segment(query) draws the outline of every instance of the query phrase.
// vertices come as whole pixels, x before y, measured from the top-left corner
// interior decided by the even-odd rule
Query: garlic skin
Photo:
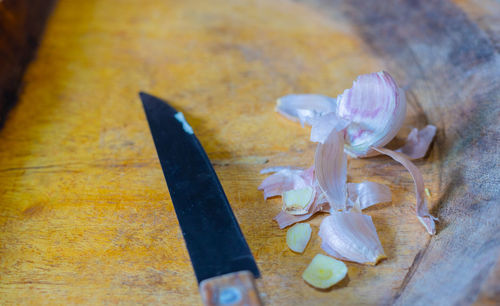
[[[402,125],[406,114],[406,103],[404,91],[399,88],[393,78],[385,71],[374,73],[359,76],[353,84],[353,87],[344,91],[337,99],[337,106],[336,111],[337,115],[351,123],[346,129],[346,142],[345,147],[346,153],[354,157],[364,157],[373,152],[371,147],[382,147],[395,137]]]
[[[379,203],[390,202],[392,201],[392,195],[390,189],[385,185],[373,182],[366,181],[359,183],[347,183],[348,196],[351,204],[357,204],[357,207],[361,210],[367,208],[371,206]]]
[[[347,191],[346,187],[347,171],[347,157],[343,150],[343,133],[333,130],[323,144],[319,143],[316,150],[315,157],[315,172],[316,178],[321,189],[324,192],[333,211],[346,209]]]
[[[420,130],[413,128],[408,136],[404,145],[400,148],[394,151],[405,154],[410,159],[418,159],[424,157],[427,152],[430,145],[436,133],[437,128],[432,125],[427,125],[426,127]]]
[[[334,112],[336,107],[336,99],[327,96],[314,94],[290,94],[277,99],[276,111],[291,120],[298,121],[303,125],[305,123],[309,125],[311,124],[309,120],[317,116],[329,113]]]
[[[321,248],[330,255],[337,258],[358,263],[373,265],[377,264],[379,260],[386,258],[371,217],[354,211],[348,212],[331,212],[330,216],[324,218],[320,226],[319,235],[322,239]]]
[[[342,262],[330,257],[321,254],[317,254],[313,259],[304,272],[303,271],[302,277],[306,282],[315,287],[321,289],[326,289],[334,285],[346,277],[348,269],[346,265]]]
[[[299,169],[288,167],[276,167],[271,170],[278,170],[278,171],[265,179],[258,188],[259,190],[263,190],[264,195],[264,199],[275,196],[282,195],[282,193],[290,190],[304,188],[313,186],[313,167],[306,170]],[[273,171],[264,171],[266,173]]]
[[[298,223],[288,229],[286,237],[286,241],[289,248],[293,251],[297,253],[303,253],[310,239],[312,231],[311,226],[307,223]]]
[[[410,173],[414,181],[416,197],[416,214],[418,219],[426,229],[429,234],[433,235],[436,233],[435,226],[435,222],[436,218],[429,213],[427,206],[427,202],[424,194],[425,192],[424,181],[422,175],[419,170],[410,160],[406,158],[404,154],[393,151],[388,149],[382,148],[374,148],[375,150],[392,158],[396,161],[402,164]]]

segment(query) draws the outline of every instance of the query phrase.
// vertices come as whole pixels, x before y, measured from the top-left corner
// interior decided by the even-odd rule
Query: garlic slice
[[[330,257],[321,254],[317,254],[302,274],[302,278],[308,283],[314,287],[322,289],[326,289],[334,285],[343,279],[344,279],[347,274],[347,266],[342,262]]]
[[[333,130],[323,144],[319,143],[316,150],[315,157],[315,166],[314,164],[316,178],[321,190],[324,192],[333,211],[346,209],[347,191],[346,187],[347,171],[347,157],[343,150],[343,133],[335,130]]]
[[[433,235],[436,233],[434,220],[438,219],[430,215],[427,207],[427,203],[426,199],[424,195],[425,191],[424,182],[422,175],[416,166],[408,159],[401,153],[396,152],[388,149],[382,148],[374,148],[375,150],[392,158],[396,161],[403,165],[410,173],[414,181],[415,186],[416,200],[416,211],[417,217],[427,230],[429,234]]]
[[[329,113],[334,112],[336,107],[336,99],[327,96],[314,94],[290,94],[277,99],[276,111],[291,120],[298,121],[302,124],[306,123],[310,125],[309,119]]]
[[[436,127],[432,125],[427,125],[426,127],[420,130],[414,128],[410,133],[407,138],[405,145],[394,151],[402,153],[409,157],[409,159],[418,159],[424,157],[427,152],[430,145],[436,133]]]
[[[331,212],[330,216],[324,218],[320,226],[319,235],[322,239],[321,247],[329,254],[340,259],[366,264],[374,265],[380,260],[386,257],[374,226],[371,217],[354,211],[348,212]]]
[[[286,241],[289,248],[293,251],[299,253],[303,253],[310,239],[312,231],[311,226],[307,223],[298,223],[288,229],[286,237]]]
[[[391,190],[385,185],[369,181],[365,181],[361,183],[348,183],[347,186],[349,200],[353,203],[357,203],[359,208],[361,210],[376,204],[386,202],[390,202],[392,199]]]
[[[405,94],[397,85],[393,78],[385,71],[375,73],[360,75],[353,83],[353,87],[344,91],[337,99],[337,105],[336,114],[351,123],[346,129],[346,142],[345,147],[346,153],[354,157],[365,157],[370,155],[374,151],[370,147],[379,147],[383,146],[393,139],[401,127],[405,118],[406,112],[406,105]]]
[[[282,196],[283,206],[282,210],[293,215],[298,215],[307,214],[309,206],[311,205],[314,200],[315,193],[313,187],[305,187],[303,188],[295,189],[283,192]]]

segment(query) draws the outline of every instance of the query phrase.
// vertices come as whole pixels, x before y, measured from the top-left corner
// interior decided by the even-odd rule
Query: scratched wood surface
[[[395,1],[382,6],[368,1],[197,1],[67,1],[58,1],[36,57],[25,75],[22,95],[0,132],[0,300],[1,304],[151,304],[196,305],[202,303],[138,96],[141,89],[166,99],[186,115],[212,161],[262,273],[258,286],[264,302],[269,305],[393,304],[445,304],[497,303],[499,288],[498,263],[499,247],[498,100],[498,2]],[[383,69],[389,71],[406,90],[409,106],[406,123],[398,138],[404,137],[411,127],[432,123],[438,127],[438,136],[427,157],[417,163],[431,192],[430,209],[440,219],[437,236],[430,238],[414,216],[413,182],[401,166],[383,157],[349,161],[349,181],[358,182],[367,179],[390,185],[394,201],[369,209],[388,258],[374,267],[348,263],[348,277],[329,291],[318,291],[305,284],[299,276],[316,253],[323,253],[317,233],[322,216],[312,218],[313,237],[303,256],[288,251],[284,232],[271,219],[280,209],[279,199],[265,202],[257,187],[264,177],[258,171],[267,166],[282,165],[311,166],[316,145],[308,141],[309,130],[278,116],[273,110],[276,97],[289,93],[320,93],[335,96],[350,86],[357,75]]]

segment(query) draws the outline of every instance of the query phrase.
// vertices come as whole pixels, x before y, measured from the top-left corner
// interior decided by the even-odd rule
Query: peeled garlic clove
[[[358,204],[361,210],[376,204],[386,202],[390,202],[392,199],[390,188],[385,185],[369,181],[365,181],[361,183],[347,183],[348,196],[351,202]]]
[[[382,148],[374,148],[375,150],[392,158],[396,161],[402,164],[410,173],[414,181],[415,186],[416,198],[416,211],[417,217],[427,230],[429,234],[433,235],[436,233],[434,220],[438,219],[430,215],[427,207],[427,203],[426,199],[424,195],[425,191],[424,182],[422,175],[416,166],[402,154],[388,149]]]
[[[322,239],[322,243],[321,247],[329,254],[338,258],[359,263],[374,265],[381,259],[385,258],[384,252],[371,218],[372,217],[353,211],[348,212],[331,212],[331,215],[323,219],[320,228],[319,235]]]
[[[306,223],[300,223],[295,225],[288,229],[286,237],[286,241],[289,248],[293,251],[298,253],[302,253],[305,249],[309,241],[311,236],[312,230],[310,225]]]
[[[346,210],[347,191],[346,187],[347,171],[347,157],[343,150],[344,145],[343,138],[343,133],[335,130],[333,130],[324,143],[319,143],[316,150],[315,157],[315,173],[317,181],[322,191],[324,192],[333,211],[342,210]]]
[[[430,145],[435,135],[436,131],[436,127],[432,125],[427,125],[426,127],[420,130],[414,128],[410,133],[407,138],[405,145],[398,149],[394,151],[398,152],[403,153],[411,159],[418,159],[424,157],[427,152]]]
[[[289,119],[296,121],[300,121],[303,125],[305,123],[310,124],[309,120],[317,116],[335,111],[336,106],[336,102],[335,98],[314,94],[290,94],[277,99],[276,111]]]
[[[283,206],[282,210],[293,215],[297,215],[306,214],[310,205],[311,205],[314,199],[314,189],[311,187],[306,187],[302,188],[286,191],[282,194]]]
[[[347,274],[347,269],[346,265],[342,262],[327,256],[321,254],[317,254],[303,273],[302,278],[308,283],[313,286],[317,288],[324,289],[328,288],[334,285],[343,279],[344,279]]]
[[[337,99],[337,107],[336,111],[337,115],[352,123],[346,128],[346,140],[345,149],[348,154],[354,157],[363,157],[368,156],[373,152],[371,147],[379,147],[383,146],[392,140],[401,127],[406,114],[406,105],[405,94],[397,85],[393,78],[385,71],[362,75],[357,78],[354,82],[352,88],[346,90]]]

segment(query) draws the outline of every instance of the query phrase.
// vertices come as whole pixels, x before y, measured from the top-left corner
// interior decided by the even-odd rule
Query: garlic
[[[373,153],[372,147],[380,147],[385,145],[392,140],[401,127],[406,115],[406,102],[404,92],[397,85],[392,77],[385,71],[369,74],[359,76],[353,84],[353,87],[344,91],[344,93],[337,98],[337,107],[336,112],[338,116],[352,123],[346,129],[346,139],[345,147],[346,153],[354,157],[362,157],[367,156]]]
[[[282,210],[293,215],[300,215],[308,213],[308,209],[314,199],[314,189],[311,187],[305,187],[303,188],[295,189],[283,192],[282,196],[283,206]]]
[[[309,241],[311,236],[312,230],[310,225],[306,223],[298,223],[288,229],[286,237],[286,241],[289,248],[293,251],[298,253],[302,253],[305,249]]]
[[[329,254],[337,258],[360,263],[374,265],[380,260],[386,257],[373,224],[371,217],[354,211],[348,212],[331,212],[330,216],[324,218],[320,226],[319,236],[322,238],[321,248]]]
[[[347,269],[346,265],[342,262],[327,256],[321,254],[317,254],[302,274],[302,278],[308,283],[313,286],[320,289],[326,289],[334,285],[343,279],[344,279],[347,274]]]
[[[319,143],[316,150],[315,157],[315,170],[316,178],[321,189],[325,193],[332,210],[345,210],[346,206],[347,192],[346,188],[347,168],[347,158],[343,150],[343,138],[342,133],[335,130],[333,130],[324,143]]]

